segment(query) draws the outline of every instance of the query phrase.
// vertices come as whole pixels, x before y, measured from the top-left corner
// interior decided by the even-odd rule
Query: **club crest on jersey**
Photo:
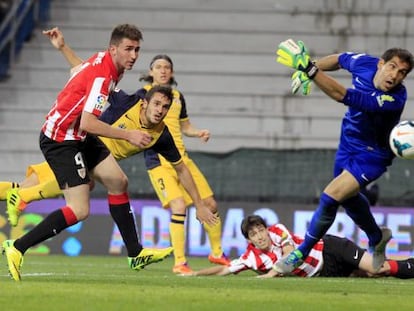
[[[81,168],[77,170],[79,176],[83,179],[85,179],[86,175],[86,168]]]
[[[380,108],[381,107],[382,107],[386,101],[390,102],[394,102],[395,100],[392,96],[385,94],[384,94],[380,96],[377,96],[377,102]]]

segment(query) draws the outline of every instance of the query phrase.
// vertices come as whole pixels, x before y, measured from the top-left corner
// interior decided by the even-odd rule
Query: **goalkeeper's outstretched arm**
[[[320,69],[314,77],[313,80],[316,85],[326,94],[333,99],[339,102],[342,102],[346,94],[347,90],[345,87],[336,80]]]
[[[339,60],[339,54],[332,54],[318,59],[314,62],[316,66],[320,69],[324,71],[335,71],[340,69]]]

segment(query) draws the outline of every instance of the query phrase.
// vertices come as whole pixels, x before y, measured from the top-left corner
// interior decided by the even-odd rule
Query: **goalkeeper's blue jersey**
[[[392,129],[398,122],[401,116],[407,98],[407,94],[405,86],[401,84],[397,86],[389,92],[384,92],[375,88],[373,82],[379,59],[365,54],[347,53],[342,53],[339,57],[339,63],[342,68],[348,70],[352,75],[352,81],[353,87],[348,89],[346,95],[342,101],[349,108],[344,117],[342,123],[341,135],[339,149],[344,148],[349,151],[369,151],[382,158],[391,160],[394,156],[388,144],[389,136]]]

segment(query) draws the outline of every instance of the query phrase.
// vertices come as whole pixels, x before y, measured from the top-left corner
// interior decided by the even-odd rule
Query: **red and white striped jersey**
[[[108,51],[105,52],[99,52],[94,55],[83,64],[80,69],[73,74],[63,89],[58,95],[56,100],[52,108],[46,117],[42,130],[46,136],[53,140],[60,142],[67,140],[83,140],[86,136],[86,132],[79,129],[81,116],[83,111],[89,112],[99,117],[106,107],[109,93],[113,90],[120,79],[119,75]]]
[[[303,238],[293,234],[282,224],[276,224],[269,227],[268,230],[272,244],[269,250],[264,251],[257,248],[251,243],[248,244],[246,252],[237,259],[231,261],[229,268],[230,271],[235,274],[245,270],[251,269],[260,273],[267,273],[282,255],[282,248],[288,244],[293,245],[296,249],[303,240]],[[310,277],[319,273],[323,266],[323,242],[321,239],[313,248],[308,257],[306,258],[304,263],[293,271],[293,274],[303,277]]]

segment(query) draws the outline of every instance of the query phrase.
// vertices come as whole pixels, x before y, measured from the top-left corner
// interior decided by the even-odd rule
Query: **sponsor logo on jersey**
[[[364,84],[360,81],[359,77],[356,77],[355,80],[358,84],[362,85]]]
[[[95,103],[93,111],[94,111],[94,114],[99,113],[99,114],[103,112],[105,106],[106,100],[106,96],[105,96],[101,94],[101,95],[98,96]]]
[[[385,94],[378,96],[377,99],[378,104],[381,108],[383,106],[385,102],[394,102],[395,100],[392,96]]]

